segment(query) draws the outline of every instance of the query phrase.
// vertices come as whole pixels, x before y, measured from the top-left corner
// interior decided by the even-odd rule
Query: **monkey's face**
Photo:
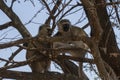
[[[70,24],[67,23],[62,25],[62,30],[65,32],[69,31],[70,27]]]
[[[49,27],[44,27],[43,31],[45,32],[43,33],[49,36],[52,34],[52,29]]]
[[[42,25],[39,29],[39,35],[46,36],[44,35],[49,36],[52,34],[52,31],[49,25],[43,24],[45,25]]]
[[[47,32],[48,36],[51,36],[52,32],[52,30],[49,26],[47,29]]]
[[[58,24],[59,32],[68,32],[70,30],[71,24],[69,20],[65,19],[61,20]]]

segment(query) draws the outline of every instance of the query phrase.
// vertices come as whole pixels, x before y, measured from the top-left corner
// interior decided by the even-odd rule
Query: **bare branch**
[[[13,5],[16,0],[12,0],[11,4],[10,9],[12,9]]]
[[[102,6],[100,5],[104,6],[108,6],[113,5],[120,4],[120,1],[116,1],[116,2],[104,3],[100,3],[96,5],[98,6]]]
[[[48,5],[45,0],[42,0],[42,1],[45,5],[49,13],[51,13],[51,11]]]
[[[84,8],[86,11],[86,15],[88,16],[89,22],[91,26],[91,36],[95,41],[98,45],[99,40],[100,41],[102,33],[103,33],[102,27],[101,26],[96,12],[96,8],[94,4],[94,3],[91,2],[86,0],[81,0],[81,1],[83,4]],[[94,22],[93,23],[93,21],[94,21]]]
[[[24,24],[26,25],[32,22],[33,23],[32,21],[34,20],[32,19],[35,19],[39,13],[43,10],[44,10],[44,7],[41,8],[41,9],[37,11],[31,19],[26,23]]]
[[[94,59],[90,59],[81,57],[75,57],[62,55],[58,55],[57,58],[59,59],[66,60],[70,60],[68,59],[73,60],[79,62],[83,62],[88,63],[95,64]]]
[[[1,60],[6,62],[13,63],[11,65],[5,66],[0,68],[0,70],[4,70],[17,67],[23,66],[29,64],[27,63],[31,63],[35,61],[39,60],[38,57],[34,56],[32,57],[26,61],[17,62],[13,61],[10,61],[0,58]]]
[[[120,19],[117,6],[115,5],[113,5],[115,9],[116,16],[119,24],[120,26]]]
[[[26,38],[28,39],[21,39],[16,41],[14,41],[7,43],[0,44],[0,49],[1,49],[13,46],[17,46],[18,44],[22,44],[23,43],[28,41],[26,40],[30,41],[28,40],[31,40],[31,38]]]
[[[88,23],[86,24],[81,28],[83,29],[87,28],[90,24]]]
[[[62,15],[59,20],[61,19],[68,13],[75,8],[79,6],[79,4],[75,4],[77,5],[73,6],[67,11],[63,14]],[[58,13],[56,16],[59,15]]]
[[[23,49],[21,48],[17,49],[9,58],[9,61],[12,61],[15,56]],[[4,66],[6,66],[10,63],[8,61]]]
[[[66,75],[62,74],[61,74],[57,72],[53,72],[39,73],[34,73],[34,74],[30,72],[22,72],[7,70],[1,70],[0,73],[0,77],[5,78],[7,78],[12,79],[10,78],[15,79],[28,80],[32,80],[37,78],[39,80],[43,79],[44,80],[65,80],[63,79],[69,80],[73,79],[74,80],[81,80],[79,78],[74,75],[74,76],[71,74],[64,74]]]
[[[56,12],[62,1],[61,0],[57,0],[57,1],[50,14],[50,15],[46,21],[45,24],[50,24],[50,20],[53,19],[54,20],[55,19],[54,15]]]
[[[5,4],[3,0],[0,0],[0,9],[12,20],[13,26],[14,27],[20,32],[23,37],[30,37],[31,35],[29,32],[22,23],[17,15]]]
[[[0,25],[0,30],[2,30],[8,28],[8,27],[13,25],[13,23],[12,22],[8,22],[2,25]]]

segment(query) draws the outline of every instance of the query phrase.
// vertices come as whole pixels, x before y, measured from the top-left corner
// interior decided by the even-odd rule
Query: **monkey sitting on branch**
[[[53,48],[81,48],[78,50],[71,50],[59,52],[60,53],[69,53],[72,55],[70,56],[76,57],[80,57],[85,58],[85,56],[87,52],[87,51],[89,48],[84,42],[80,40],[81,41],[72,41],[74,37],[77,37],[88,36],[85,32],[85,31],[78,27],[71,25],[71,22],[69,20],[65,19],[64,19],[60,21],[59,20],[57,27],[58,25],[58,32],[53,36],[56,37],[63,37],[65,41],[67,37],[68,39],[69,37],[70,41],[64,42],[54,42],[53,44]],[[79,62],[79,68],[78,73],[79,77],[87,78],[86,80],[88,80],[88,79],[84,73],[82,70],[83,63],[81,62]]]
[[[42,50],[38,50],[41,48],[50,48],[50,44],[47,42],[42,42],[38,40],[34,41],[32,41],[28,43],[28,48],[32,49],[30,48],[36,48],[36,50],[27,50],[26,57],[27,60],[32,58],[32,57],[36,58],[40,58],[36,61],[34,61],[31,63],[29,65],[32,70],[33,74],[35,72],[39,73],[43,73],[47,71],[48,71],[48,70],[50,66],[50,61],[48,56],[49,56],[48,52],[50,51]],[[50,32],[51,34],[50,30],[51,32],[50,27],[50,26],[45,24],[43,25],[41,25],[39,29],[38,35],[36,37],[44,38],[50,36]]]

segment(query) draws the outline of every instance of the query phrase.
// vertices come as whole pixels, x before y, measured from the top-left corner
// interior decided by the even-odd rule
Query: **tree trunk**
[[[106,7],[104,4],[105,4],[105,0],[95,0],[96,4],[100,4],[101,5],[97,5],[97,12],[101,26],[103,30],[103,33],[102,38],[99,44],[100,49],[101,53],[101,55],[103,59],[104,60],[110,65],[115,72],[117,76],[120,76],[120,63],[119,65],[120,61],[120,52],[118,47],[117,44],[115,37],[115,36],[111,23],[107,12]],[[114,56],[115,55],[117,56]]]

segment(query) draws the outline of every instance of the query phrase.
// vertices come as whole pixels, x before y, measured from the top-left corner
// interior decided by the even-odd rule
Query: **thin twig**
[[[21,48],[17,49],[9,58],[9,61],[12,61],[15,56],[23,49]],[[10,63],[8,61],[4,66],[6,66]]]
[[[10,26],[12,26],[12,22],[8,22],[2,25],[0,25],[0,30],[2,30],[8,28]]]

